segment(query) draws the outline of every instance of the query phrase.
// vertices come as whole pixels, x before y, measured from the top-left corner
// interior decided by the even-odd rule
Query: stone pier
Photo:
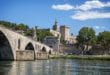
[[[34,51],[30,50],[24,50],[26,51],[22,50],[23,51],[18,50],[20,51],[16,51],[16,60],[35,60],[35,55]]]
[[[36,59],[40,60],[49,59],[49,54],[45,52],[38,52],[36,55]]]

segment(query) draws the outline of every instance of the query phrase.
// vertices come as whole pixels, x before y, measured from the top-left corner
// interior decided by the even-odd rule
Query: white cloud
[[[110,12],[106,13],[102,13],[97,11],[87,11],[81,12],[82,11],[78,12],[70,17],[73,19],[82,20],[94,19],[103,18],[110,18]]]
[[[87,1],[83,4],[79,6],[76,7],[76,9],[84,10],[85,11],[90,10],[96,8],[97,8],[110,7],[110,2],[105,3],[98,0],[90,0],[92,1]]]
[[[68,4],[64,4],[52,5],[52,8],[56,10],[67,10],[65,11],[70,10],[84,10],[85,11],[97,8],[110,7],[110,2],[107,2],[105,3],[98,0],[89,0],[91,1],[86,1],[85,3],[81,5],[75,6]]]
[[[98,0],[91,0],[87,1],[84,3],[80,5],[76,6],[68,4],[64,4],[52,5],[52,8],[56,10],[65,10],[63,11],[75,10],[74,14],[70,17],[73,19],[82,20],[94,19],[105,18],[110,18],[110,12],[100,12],[99,10],[95,11],[92,9],[97,9],[106,7],[110,7],[110,1],[108,2],[102,2]]]
[[[65,11],[72,10],[74,7],[72,5],[66,4],[59,5],[61,4],[57,5],[52,5],[52,8],[56,10],[67,10]]]

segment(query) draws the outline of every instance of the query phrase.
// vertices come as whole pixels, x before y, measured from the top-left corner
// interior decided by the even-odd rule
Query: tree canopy
[[[86,49],[87,50],[88,50],[88,46],[93,44],[97,41],[94,40],[96,39],[95,32],[92,28],[86,27],[82,27],[84,28],[81,28],[77,37],[77,40],[79,45],[82,49],[83,51],[85,48],[85,44],[87,46]]]
[[[37,38],[39,41],[43,41],[43,39],[47,36],[53,36],[48,29],[38,29],[36,35],[37,33]]]
[[[109,49],[110,45],[110,32],[109,31],[106,31],[99,33],[98,37],[98,41],[101,46],[106,49]]]
[[[8,28],[10,28],[14,30],[21,30],[25,31],[25,30],[29,29],[28,25],[21,23],[19,24],[13,23],[6,21],[0,21],[0,25],[4,26]]]

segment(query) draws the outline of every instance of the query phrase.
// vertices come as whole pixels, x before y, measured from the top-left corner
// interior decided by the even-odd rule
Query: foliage
[[[14,23],[13,23],[5,21],[0,21],[0,25],[14,29],[13,28],[18,24]]]
[[[49,31],[48,29],[38,29],[37,32],[37,39],[42,42],[45,37],[48,36],[53,36]]]
[[[25,32],[25,36],[29,36],[32,37],[33,35],[33,29],[29,29]]]
[[[98,41],[101,46],[106,49],[109,49],[110,45],[110,32],[109,31],[106,31],[99,33],[98,37]]]
[[[30,28],[26,25],[21,23],[22,24],[19,24],[15,26],[15,30],[21,30],[26,31]]]
[[[10,28],[16,30],[21,30],[26,31],[26,30],[30,28],[26,25],[22,23],[20,24],[13,23],[5,21],[0,21],[0,25]]]
[[[96,43],[96,39],[95,32],[92,28],[84,27],[82,28],[81,28],[77,37],[78,44],[81,48],[83,51],[85,48],[85,44],[87,46],[86,49],[87,51],[88,49],[89,44],[90,45],[94,45],[92,44]]]

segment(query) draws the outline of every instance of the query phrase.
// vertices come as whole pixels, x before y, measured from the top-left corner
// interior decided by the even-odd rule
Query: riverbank
[[[50,55],[49,58],[52,59],[81,59],[94,60],[110,60],[110,55]]]

